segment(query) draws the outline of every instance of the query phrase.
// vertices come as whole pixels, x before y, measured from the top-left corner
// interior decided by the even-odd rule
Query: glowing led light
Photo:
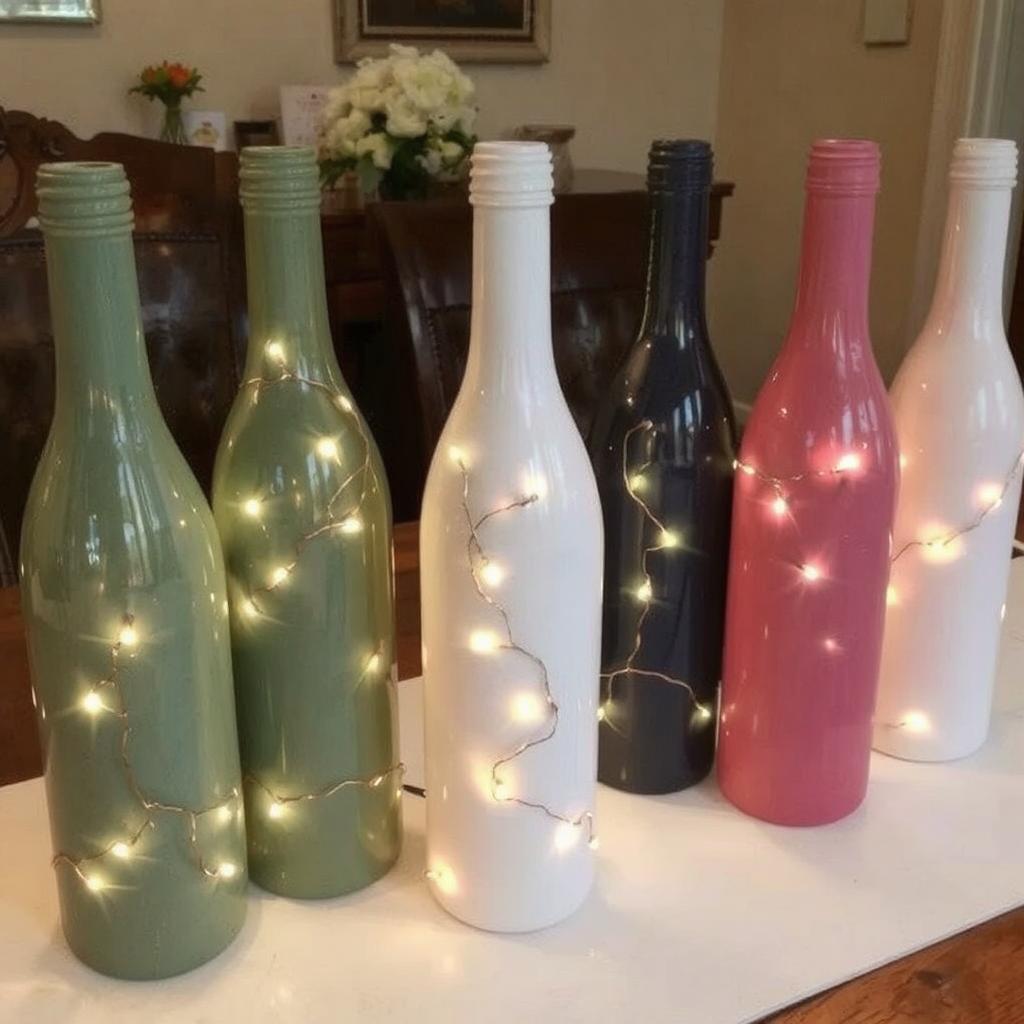
[[[470,649],[477,653],[492,653],[500,647],[500,639],[497,634],[486,630],[476,630],[470,634],[469,641]]]
[[[646,580],[636,590],[635,595],[639,601],[646,603],[651,600],[652,594],[652,589],[650,581]]]
[[[809,582],[818,582],[822,577],[822,573],[819,567],[811,563],[807,563],[800,567],[800,571],[805,580]]]
[[[524,693],[516,696],[512,702],[512,714],[517,721],[525,723],[534,723],[543,719],[545,706],[543,700],[535,694],[529,693]]]
[[[738,460],[734,460],[733,467],[734,469],[738,469],[746,475],[751,476],[756,475],[756,470],[754,466],[750,464],[742,463]]]
[[[982,506],[994,511],[1001,506],[1003,489],[1000,485],[992,483],[987,483],[978,488],[978,500]]]
[[[106,708],[99,694],[93,690],[86,694],[81,703],[82,708],[89,713],[94,715]]]
[[[226,823],[232,819],[232,809],[227,805],[223,805],[218,809],[217,816],[219,821]]]
[[[592,835],[588,841],[588,845],[591,850],[595,850],[599,849],[600,845],[600,841],[598,836]]]
[[[221,862],[217,869],[217,874],[220,878],[227,879],[233,878],[237,875],[238,869],[234,863],[228,862]]]
[[[678,534],[670,530],[662,530],[660,537],[661,546],[667,548],[673,548],[679,545],[680,541]]]
[[[523,483],[524,492],[534,500],[544,499],[548,492],[547,482],[544,477],[538,474],[532,474],[524,478]]]
[[[381,658],[379,653],[373,653],[367,661],[365,671],[371,674],[375,673],[379,670],[381,663]]]
[[[1000,610],[1000,620],[1001,622],[1005,620],[1006,612],[1006,605],[1007,604],[1003,603]]]
[[[862,459],[860,455],[856,453],[850,452],[843,455],[838,461],[835,466],[836,472],[849,472],[859,470],[862,466]]]
[[[826,637],[823,641],[823,646],[827,652],[833,653],[838,652],[840,648],[838,643],[833,637]]]
[[[910,711],[904,717],[901,724],[908,731],[914,733],[925,733],[930,731],[930,721],[927,715],[919,711]]]
[[[607,715],[606,708],[602,705],[598,707],[596,714],[598,721],[604,721]]]
[[[435,884],[440,891],[447,895],[452,895],[458,890],[457,882],[454,874],[451,869],[444,865],[437,865],[426,872],[426,877]]]
[[[783,516],[788,512],[789,508],[788,504],[784,497],[778,494],[771,503],[771,509],[776,516],[781,518]]]
[[[97,875],[87,875],[84,880],[86,886],[90,891],[97,892],[102,891],[105,887],[105,881]]]
[[[695,712],[699,720],[704,721],[708,721],[713,717],[713,713],[711,709],[705,705],[699,704],[695,707]]]
[[[560,853],[566,853],[575,846],[579,840],[580,836],[580,831],[579,827],[568,822],[563,822],[558,825],[555,831],[554,843],[556,851]]]
[[[252,518],[259,518],[263,504],[256,498],[249,498],[243,504],[243,510],[246,515]]]
[[[283,362],[285,358],[285,351],[283,345],[278,341],[271,341],[266,345],[265,350],[266,355],[271,359],[278,362]]]
[[[892,607],[899,604],[899,595],[897,589],[891,584],[887,586],[886,595],[886,605]]]
[[[270,577],[271,585],[276,587],[283,583],[288,578],[289,570],[285,567],[281,566],[274,569],[272,572]]]
[[[336,441],[331,438],[321,438],[316,445],[316,450],[318,455],[325,459],[338,459],[339,451]]]
[[[639,474],[634,474],[629,480],[629,486],[632,491],[639,493],[643,491],[646,483],[644,477]]]
[[[899,465],[901,469],[905,469],[908,463],[907,457],[902,453],[900,453],[899,458]]]
[[[480,569],[480,576],[483,582],[489,586],[494,587],[498,586],[503,581],[505,574],[504,570],[498,565],[488,560]]]
[[[450,460],[457,465],[465,465],[466,461],[465,454],[463,450],[457,446],[449,446],[449,450],[448,452]]]
[[[492,792],[495,799],[499,801],[503,801],[509,799],[509,789],[506,783],[502,780],[498,779],[494,779],[492,783]]]
[[[353,515],[345,518],[340,525],[341,532],[348,535],[352,535],[360,533],[363,529],[363,522],[360,517]]]
[[[252,600],[247,598],[242,601],[240,605],[243,614],[250,618],[255,618],[258,614],[258,608]]]
[[[137,643],[137,633],[132,625],[126,624],[121,629],[118,635],[118,642],[121,646],[128,647],[134,647]]]
[[[337,397],[337,404],[344,412],[350,413],[354,410],[353,403],[345,396],[342,395]]]
[[[278,820],[284,816],[285,812],[284,805],[275,800],[271,802],[268,808],[268,817],[274,820]]]

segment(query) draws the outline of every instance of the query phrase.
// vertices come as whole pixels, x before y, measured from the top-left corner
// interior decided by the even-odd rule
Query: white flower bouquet
[[[457,181],[465,176],[468,156],[476,139],[472,133],[476,115],[473,83],[442,51],[421,55],[416,48],[392,44],[388,58],[361,60],[352,78],[330,93],[321,121],[319,137],[319,161],[323,183],[330,187],[344,172],[355,169],[366,192],[377,188],[384,197],[413,198],[425,196],[432,181]]]

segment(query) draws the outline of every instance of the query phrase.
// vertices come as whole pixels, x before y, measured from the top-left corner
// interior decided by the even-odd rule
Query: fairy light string
[[[106,676],[94,683],[80,702],[80,710],[91,716],[106,714],[114,716],[120,724],[119,758],[129,790],[144,815],[142,822],[133,830],[93,854],[78,856],[62,851],[53,856],[53,867],[67,866],[90,891],[99,892],[108,886],[104,875],[91,872],[89,867],[113,858],[123,862],[129,860],[146,832],[157,827],[156,813],[164,811],[184,819],[190,856],[198,870],[209,880],[230,880],[238,874],[239,865],[227,860],[213,861],[204,854],[199,839],[199,820],[216,811],[221,821],[229,821],[242,812],[237,787],[232,789],[228,800],[197,808],[165,802],[147,795],[136,774],[130,757],[133,732],[129,710],[121,680],[123,654],[130,658],[139,640],[134,615],[126,613],[122,618],[118,636],[110,645],[110,667]]]
[[[617,679],[628,677],[655,679],[680,687],[687,693],[699,720],[703,722],[711,721],[715,715],[713,709],[701,702],[691,684],[682,679],[660,671],[638,668],[635,664],[643,645],[644,629],[653,601],[653,582],[648,565],[648,559],[652,554],[678,548],[682,542],[678,534],[668,528],[638,492],[645,486],[643,473],[653,464],[649,457],[631,471],[629,465],[630,444],[635,434],[642,432],[652,439],[657,429],[650,419],[644,419],[629,430],[624,436],[622,450],[622,481],[627,494],[640,510],[646,522],[655,529],[658,542],[643,549],[641,557],[641,585],[633,592],[641,607],[636,626],[632,649],[621,668],[600,675],[608,684],[608,700],[598,709],[598,719],[622,736],[622,732],[609,714],[609,707],[614,705],[612,686]]]
[[[462,475],[462,509],[468,532],[466,547],[467,566],[477,595],[501,618],[503,637],[483,631],[474,632],[469,639],[470,648],[479,653],[490,653],[496,650],[516,654],[531,663],[536,670],[543,704],[545,721],[537,733],[517,744],[512,750],[496,759],[491,766],[489,776],[490,794],[496,802],[513,804],[542,813],[564,829],[585,829],[589,847],[596,848],[598,844],[593,813],[588,810],[574,816],[561,813],[542,801],[512,794],[501,772],[530,750],[550,742],[557,734],[560,718],[560,708],[554,696],[547,667],[543,659],[516,640],[509,611],[488,589],[500,582],[500,569],[490,557],[482,541],[480,531],[491,519],[531,507],[541,500],[541,494],[534,490],[475,517],[470,507],[470,475],[463,452],[454,447],[449,454]],[[444,868],[427,871],[427,877],[445,887]],[[560,848],[564,840],[556,834],[556,843]]]
[[[285,585],[298,568],[305,550],[317,538],[333,535],[354,536],[364,532],[363,507],[371,487],[379,491],[380,485],[372,460],[371,442],[353,402],[336,387],[288,368],[284,344],[272,339],[264,349],[267,359],[279,369],[275,376],[250,377],[242,382],[241,389],[253,389],[253,400],[257,401],[262,389],[291,384],[325,396],[333,409],[339,410],[344,422],[354,425],[360,448],[358,464],[341,479],[326,501],[324,513],[294,543],[290,560],[275,567],[266,583],[251,586],[241,604],[242,611],[250,620],[266,614],[259,598],[272,593]],[[342,790],[354,788],[376,789],[395,775],[400,780],[395,792],[400,797],[405,766],[399,761],[371,774],[333,780],[312,791],[290,794],[282,794],[252,773],[245,774],[244,782],[262,791],[267,799],[267,817],[281,819],[290,805],[330,798]],[[360,685],[382,669],[386,643],[380,639],[366,660],[356,685]],[[337,443],[332,437],[322,437],[314,445],[314,453],[325,461],[338,462],[341,454]],[[254,496],[242,502],[242,512],[250,518],[259,519],[262,514],[262,500]],[[359,481],[358,496],[343,512],[335,509],[355,481]]]

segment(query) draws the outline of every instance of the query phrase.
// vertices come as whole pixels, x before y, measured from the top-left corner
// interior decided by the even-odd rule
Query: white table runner
[[[600,787],[597,809],[601,845],[597,886],[587,904],[566,923],[533,935],[501,937],[458,924],[435,905],[422,881],[424,809],[421,798],[405,796],[406,844],[400,863],[387,878],[359,894],[327,902],[293,902],[252,890],[247,923],[235,944],[211,964],[180,978],[158,983],[122,983],[99,977],[73,959],[60,938],[42,785],[38,780],[0,789],[0,1021],[22,1024],[110,1024],[114,1022],[332,1022],[503,1022],[732,1024],[751,1020],[1024,903],[1024,563],[1023,558],[1013,564],[992,736],[983,751],[955,765],[916,765],[874,755],[868,801],[853,817],[822,829],[792,830],[759,823],[730,808],[712,781],[672,797],[634,797]],[[419,682],[400,684],[404,755],[412,784],[422,780]]]

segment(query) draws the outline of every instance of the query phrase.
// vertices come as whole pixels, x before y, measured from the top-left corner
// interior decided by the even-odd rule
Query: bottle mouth
[[[1014,141],[1006,139],[960,138],[954,145],[949,174],[950,181],[969,187],[980,188],[1014,188],[1017,177],[1017,147]]]
[[[129,185],[122,164],[108,162],[63,162],[43,164],[38,168],[36,183],[39,223],[44,232],[53,236],[78,237],[96,237],[130,232],[134,223]]]
[[[878,192],[880,183],[880,152],[878,144],[871,140],[851,139],[822,139],[814,142],[810,150],[806,178],[806,188],[809,193],[838,196],[874,195]]]
[[[319,209],[321,201],[319,174],[315,151],[312,147],[292,146],[254,146],[243,148],[240,155],[239,174],[239,193],[241,204],[247,211],[264,212],[306,212]]]
[[[549,206],[553,201],[552,159],[549,147],[545,143],[524,141],[476,143],[471,156],[470,187],[470,203],[478,206],[514,207]]]
[[[709,188],[712,182],[713,152],[709,142],[695,139],[677,139],[673,140],[656,140],[652,143],[648,157],[647,184],[650,192],[659,192]]]

